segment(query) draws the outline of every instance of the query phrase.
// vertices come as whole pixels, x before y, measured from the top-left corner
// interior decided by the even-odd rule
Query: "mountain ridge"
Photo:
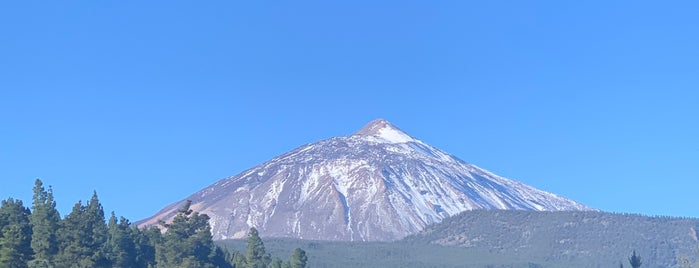
[[[361,241],[382,241],[395,240],[420,231],[426,226],[467,210],[480,209],[510,209],[543,211],[572,210],[593,210],[587,206],[551,193],[545,192],[519,182],[501,177],[440,150],[412,137],[382,118],[371,122],[352,135],[335,137],[301,146],[232,177],[224,178],[186,198],[192,201],[192,208],[210,215],[214,239],[242,238],[249,227],[256,227],[264,236],[328,240]],[[165,208],[152,217],[142,220],[139,225],[155,224],[160,219],[168,220],[183,200]]]

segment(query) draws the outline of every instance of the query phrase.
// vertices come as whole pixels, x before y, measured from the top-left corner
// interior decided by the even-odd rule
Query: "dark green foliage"
[[[291,266],[289,262],[285,262],[277,257],[273,257],[267,253],[263,242],[259,235],[257,229],[253,227],[249,231],[245,246],[245,254],[242,254],[240,250],[233,251],[233,254],[229,255],[230,263],[232,267],[239,268],[290,268]],[[299,254],[298,258],[301,259],[306,260],[305,256],[305,252]]]
[[[237,251],[235,252],[234,252],[231,259],[230,258],[230,262],[234,268],[243,268],[247,267],[247,264],[245,259],[245,255]]]
[[[51,189],[45,190],[41,181],[37,179],[34,187],[33,212],[24,206],[20,200],[9,199],[2,201],[0,208],[0,267],[23,268],[53,268],[134,267],[153,268],[157,267],[178,268],[195,268],[290,267],[288,263],[265,253],[264,245],[256,230],[252,229],[250,239],[250,263],[241,252],[228,253],[213,243],[207,215],[195,212],[190,208],[191,202],[186,202],[170,224],[161,223],[165,232],[154,226],[142,229],[135,227],[124,217],[119,218],[112,212],[108,222],[105,222],[104,211],[95,192],[85,206],[80,200],[73,207],[71,211],[64,219],[60,219]]]
[[[136,264],[136,267],[156,267],[156,260],[155,256],[156,250],[156,245],[162,243],[162,234],[159,228],[153,226],[141,230],[135,227],[132,227],[134,240],[134,245],[136,249],[136,256],[135,260]]]
[[[282,268],[283,262],[282,260],[277,257],[274,257],[270,263],[267,267],[270,268]]]
[[[291,268],[305,268],[307,263],[307,259],[306,252],[300,248],[295,248],[291,256]]]
[[[162,223],[162,226],[167,229],[163,237],[163,242],[156,247],[156,257],[157,267],[215,267],[218,265],[222,265],[220,260],[224,260],[223,251],[217,251],[213,242],[208,222],[209,218],[206,214],[200,214],[190,209],[191,201],[188,200],[175,217],[172,222],[168,224]]]
[[[108,237],[105,252],[111,266],[114,267],[122,267],[126,268],[131,267],[136,267],[137,263],[136,262],[137,255],[136,246],[134,240],[135,236],[128,220],[123,217],[121,217],[118,222],[116,216],[112,211],[108,224]]]
[[[548,268],[565,267],[619,267],[619,262],[623,261],[629,267],[627,260],[630,245],[643,255],[643,268],[668,268],[687,263],[686,267],[696,267],[699,242],[694,238],[695,230],[699,228],[699,219],[667,217],[650,217],[635,215],[598,212],[538,212],[516,211],[470,211],[445,220],[441,223],[429,226],[420,233],[400,241],[390,242],[346,242],[314,241],[291,239],[264,239],[266,251],[275,256],[289,256],[294,248],[301,247],[308,253],[308,267],[524,267],[544,267]],[[246,250],[246,240],[229,240],[217,242],[232,250]]]
[[[264,240],[266,251],[274,256],[291,256],[295,248],[303,248],[307,256],[307,267],[377,267],[484,267],[492,260],[504,259],[496,254],[469,253],[462,248],[448,248],[436,245],[417,245],[400,242],[349,242],[327,241],[314,241],[293,239],[265,238]],[[217,243],[232,250],[244,251],[247,245],[247,240],[225,240]],[[525,259],[522,265],[512,265],[507,267],[530,267]],[[291,268],[290,262],[283,262],[282,267]],[[506,267],[497,265],[495,267]]]
[[[44,188],[41,180],[37,178],[33,190],[33,199],[32,210],[30,218],[32,229],[32,233],[31,246],[34,252],[34,259],[30,265],[36,267],[44,267],[51,266],[53,257],[58,253],[58,241],[56,236],[60,221],[60,215],[56,208],[56,204],[53,197],[52,189],[49,187],[48,191]]]
[[[81,226],[84,221],[84,207],[81,202],[77,202],[73,207],[71,212],[60,222],[60,226],[58,234],[58,239],[60,243],[60,252],[54,257],[56,265],[60,267],[70,267],[74,264],[79,263],[82,259],[86,258],[85,253],[88,250],[83,247],[84,236],[82,234]]]
[[[246,263],[248,268],[265,268],[267,265],[269,257],[265,252],[264,242],[262,241],[256,228],[252,227],[249,232],[247,240]]]
[[[629,262],[632,268],[637,268],[641,267],[642,263],[640,255],[637,255],[635,249],[632,254],[633,255],[629,257]]]
[[[28,208],[24,207],[21,201],[10,198],[2,201],[0,208],[0,267],[27,267],[27,263],[33,254],[31,246],[31,240],[32,232],[30,224],[30,212]]]
[[[232,268],[232,264],[228,261],[228,257],[226,256],[230,255],[230,254],[214,244],[214,250],[212,253],[209,257],[211,260],[212,265],[213,263],[213,267],[224,268]]]
[[[699,244],[693,234],[699,225],[699,219],[671,217],[650,217],[638,215],[609,213],[592,211],[542,212],[487,210],[465,212],[459,215],[446,219],[441,223],[429,226],[420,233],[406,238],[406,242],[432,244],[463,247],[475,252],[487,249],[494,253],[519,258],[525,258],[548,267],[565,263],[578,267],[618,266],[618,262],[628,255],[629,246],[636,248],[637,252],[645,252],[643,267],[655,268],[675,266],[679,257],[688,256],[690,263],[695,261],[699,256],[694,250]]]
[[[91,199],[87,204],[85,218],[84,227],[86,239],[85,245],[88,250],[86,254],[90,260],[86,261],[91,267],[111,267],[107,255],[106,243],[108,239],[108,228],[105,221],[105,217],[103,208],[99,200],[96,192],[93,192]]]
[[[107,257],[105,244],[107,241],[108,234],[103,209],[95,192],[93,196],[85,207],[80,201],[75,204],[72,210],[61,223],[59,230],[60,251],[56,259],[57,266],[66,267],[76,266],[79,267],[111,267]]]

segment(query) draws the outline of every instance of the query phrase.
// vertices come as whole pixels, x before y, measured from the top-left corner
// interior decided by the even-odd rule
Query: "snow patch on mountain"
[[[381,128],[378,132],[377,138],[378,137],[390,143],[405,143],[414,141],[415,140],[406,134],[393,128],[386,126],[388,127]]]

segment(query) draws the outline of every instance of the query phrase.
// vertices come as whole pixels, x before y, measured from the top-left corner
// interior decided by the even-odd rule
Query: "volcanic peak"
[[[415,142],[416,140],[409,135],[390,123],[384,119],[380,118],[372,121],[366,125],[358,131],[353,134],[355,136],[362,136],[368,138],[373,141],[383,143],[400,143]]]

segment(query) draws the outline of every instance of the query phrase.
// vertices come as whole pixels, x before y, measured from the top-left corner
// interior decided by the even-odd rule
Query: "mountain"
[[[540,211],[591,210],[591,208],[576,202],[494,174],[457,158],[412,137],[383,119],[376,119],[351,136],[337,137],[302,146],[232,177],[223,179],[183,200],[167,206],[155,215],[140,222],[141,226],[154,224],[161,220],[169,220],[186,199],[193,201],[191,208],[210,215],[214,240],[244,237],[248,229],[254,225],[264,236],[325,240],[360,241],[386,241],[399,239],[418,232],[428,225],[464,211],[478,209],[507,209]]]

